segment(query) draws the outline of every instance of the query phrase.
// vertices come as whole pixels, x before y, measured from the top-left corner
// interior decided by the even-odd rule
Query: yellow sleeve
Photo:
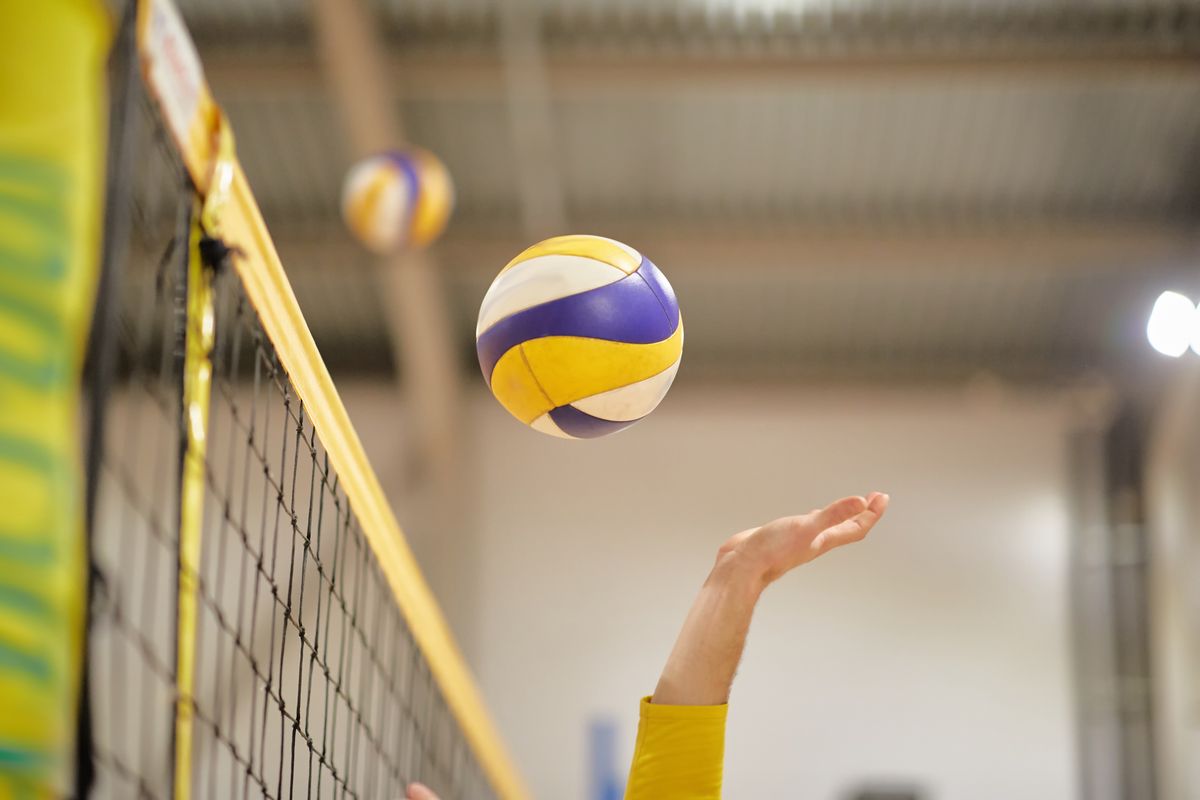
[[[639,727],[634,756],[624,800],[719,800],[722,787],[724,739],[727,705],[711,706],[677,706],[652,704],[648,696],[641,701]]]

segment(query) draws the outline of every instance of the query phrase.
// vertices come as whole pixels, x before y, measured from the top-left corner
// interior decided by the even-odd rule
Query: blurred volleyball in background
[[[434,242],[444,229],[453,210],[454,200],[453,184],[445,165],[433,154],[420,148],[407,147],[370,156],[356,163],[348,172],[344,181],[341,206],[346,225],[358,240],[374,252],[385,254],[407,247],[422,248]]]

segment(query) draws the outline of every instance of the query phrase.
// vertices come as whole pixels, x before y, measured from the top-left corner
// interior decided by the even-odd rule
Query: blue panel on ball
[[[649,259],[643,256],[642,261],[636,274],[641,275],[651,289],[659,299],[667,315],[674,325],[679,316],[678,302],[672,287],[665,277]]]
[[[410,154],[400,151],[389,151],[384,154],[392,163],[396,165],[405,176],[406,181],[407,203],[404,211],[405,216],[403,229],[407,237],[416,208],[420,184],[420,179],[415,162]]]
[[[617,422],[594,417],[570,405],[566,405],[555,408],[549,412],[550,416],[563,432],[578,438],[597,438],[625,429],[640,420],[634,420]]]
[[[576,336],[631,343],[646,344],[662,341],[673,334],[677,325],[677,317],[668,319],[658,295],[636,271],[619,281],[584,292],[557,299],[516,313],[499,321],[477,339],[477,351],[483,374],[489,382],[496,363],[511,348],[526,341],[547,336]]]

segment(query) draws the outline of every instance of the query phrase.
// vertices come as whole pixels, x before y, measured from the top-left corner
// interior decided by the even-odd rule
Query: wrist
[[[767,570],[755,560],[736,549],[722,549],[718,554],[717,559],[706,583],[717,585],[741,593],[749,594],[756,598],[763,590],[769,582]]]

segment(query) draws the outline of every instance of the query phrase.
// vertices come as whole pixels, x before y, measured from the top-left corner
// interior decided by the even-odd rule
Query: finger
[[[817,511],[814,520],[818,530],[822,530],[832,527],[849,519],[860,513],[867,508],[867,502],[862,496],[852,496],[840,499]]]
[[[819,535],[814,543],[821,553],[834,548],[862,540],[880,519],[887,509],[890,499],[886,493],[872,493],[869,505],[854,516],[828,528]]]
[[[414,782],[408,786],[407,795],[407,800],[439,800],[437,796],[427,787],[420,783]]]

